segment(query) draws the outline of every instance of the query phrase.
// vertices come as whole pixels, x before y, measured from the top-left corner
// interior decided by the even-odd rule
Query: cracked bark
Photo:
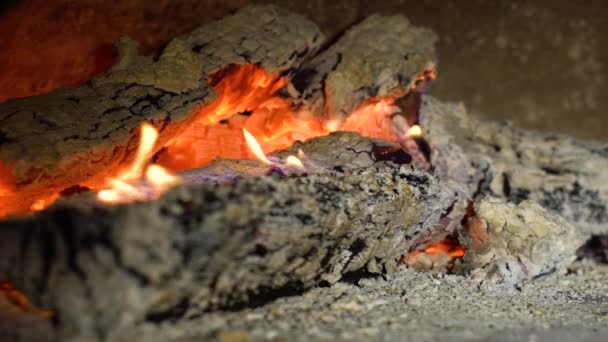
[[[375,14],[350,29],[331,46],[309,61],[305,62],[295,71],[294,76],[285,90],[296,104],[314,112],[318,115],[326,118],[338,127],[361,103],[372,98],[404,96],[416,82],[416,78],[434,66],[436,62],[435,44],[437,37],[431,30],[415,27],[404,17],[400,15],[387,16]]]
[[[608,232],[608,175],[605,171],[608,167],[608,144],[581,140],[565,136],[548,134],[517,128],[506,122],[484,121],[467,114],[462,105],[447,104],[426,96],[421,111],[421,120],[427,138],[433,149],[433,163],[439,176],[455,180],[468,186],[470,193],[479,196],[492,195],[517,203],[527,200],[535,201],[545,208],[560,215],[579,228],[585,238],[593,234],[604,234]]]
[[[132,40],[124,39],[118,44],[120,60],[108,74],[102,75],[79,87],[61,89],[45,95],[13,100],[0,104],[0,174],[9,194],[0,193],[0,215],[28,210],[35,198],[56,193],[70,186],[95,184],[115,173],[123,162],[132,158],[137,140],[137,129],[143,121],[148,121],[161,130],[158,148],[185,128],[196,113],[213,103],[216,95],[208,83],[210,75],[231,64],[258,64],[272,75],[286,73],[316,51],[324,39],[315,24],[299,16],[274,6],[255,6],[243,9],[235,14],[176,38],[169,43],[157,60],[136,55]],[[18,195],[20,200],[13,199]]]
[[[251,161],[219,161],[207,168],[189,171],[185,186],[178,187],[158,200],[117,206],[99,205],[88,195],[62,201],[45,211],[29,218],[0,222],[0,275],[9,279],[26,292],[36,304],[60,313],[62,334],[101,332],[108,334],[139,323],[171,320],[194,316],[204,311],[239,309],[260,304],[280,296],[297,293],[319,284],[332,284],[353,272],[390,273],[394,271],[402,255],[417,244],[438,234],[448,234],[437,229],[443,216],[454,207],[455,200],[466,204],[466,199],[457,197],[453,182],[441,182],[432,175],[411,165],[400,165],[378,159],[373,148],[392,145],[385,142],[364,138],[354,133],[337,133],[296,145],[269,158],[283,158],[301,148],[306,154],[305,164],[314,166],[307,175],[298,175],[292,170],[281,177],[269,171],[268,167]],[[230,174],[229,169],[236,177],[213,178]]]

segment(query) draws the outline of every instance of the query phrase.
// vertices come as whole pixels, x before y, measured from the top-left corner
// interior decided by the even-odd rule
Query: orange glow
[[[402,262],[411,266],[415,266],[423,258],[437,261],[439,263],[448,264],[455,259],[461,258],[465,255],[465,251],[464,247],[460,245],[459,241],[455,238],[447,236],[443,241],[431,243],[422,250],[416,250],[407,255],[402,258]]]
[[[100,201],[108,203],[120,203],[157,198],[172,187],[180,183],[180,179],[176,176],[168,172],[160,166],[156,165],[150,165],[149,161],[153,154],[155,144],[158,137],[158,133],[156,129],[147,122],[141,125],[140,141],[135,158],[131,166],[119,174],[117,178],[110,179],[111,188],[102,190],[98,192],[97,196]],[[152,189],[143,186],[139,187],[133,183],[140,180],[146,181]]]
[[[209,103],[196,108],[181,122],[167,124],[160,135],[149,125],[142,128],[141,141],[136,150],[131,145],[102,147],[67,157],[58,164],[46,169],[41,165],[40,169],[32,168],[17,175],[16,162],[0,161],[0,217],[43,209],[60,197],[60,192],[75,186],[96,190],[104,189],[98,195],[101,201],[120,202],[121,198],[142,199],[149,195],[144,195],[135,183],[143,181],[148,187],[151,179],[159,177],[168,181],[154,181],[153,187],[161,193],[177,181],[168,176],[170,172],[149,167],[148,162],[152,155],[162,149],[155,157],[157,165],[173,172],[205,166],[217,158],[235,159],[258,158],[242,132],[245,128],[256,139],[261,151],[268,153],[291,146],[295,142],[326,135],[334,131],[353,131],[365,136],[387,140],[398,141],[403,138],[405,131],[396,132],[392,118],[399,109],[393,102],[418,83],[435,78],[434,66],[424,72],[406,89],[400,89],[391,96],[380,98],[371,98],[361,104],[349,115],[339,118],[329,112],[330,119],[316,115],[308,108],[295,107],[291,100],[276,94],[286,83],[284,77],[267,73],[259,65],[231,65],[210,76],[208,82],[215,92],[215,99]],[[285,160],[286,166],[300,167],[303,157],[299,155],[299,163],[295,159]]]
[[[436,66],[432,65],[431,65],[421,74],[416,77],[411,86],[411,89],[416,89],[420,83],[428,80],[432,80],[436,79],[437,75],[437,71]]]
[[[447,254],[450,258],[459,258],[464,256],[465,252],[464,248],[458,244],[448,240],[444,240],[444,241],[433,244],[425,248],[423,252],[429,255]]]
[[[16,289],[11,283],[6,281],[0,280],[0,296],[6,299],[10,303],[11,303],[16,310],[22,313],[26,313],[35,315],[44,318],[50,318],[54,316],[54,312],[39,309],[32,305],[26,296],[21,292]]]

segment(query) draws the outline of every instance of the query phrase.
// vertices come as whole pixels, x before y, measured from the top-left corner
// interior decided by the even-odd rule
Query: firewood
[[[576,258],[576,251],[582,243],[579,230],[560,216],[545,209],[534,201],[526,200],[516,205],[497,198],[488,197],[476,202],[474,207],[475,215],[469,218],[465,228],[459,234],[461,242],[467,251],[460,266],[460,271],[471,272],[474,278],[482,280],[488,279],[496,283],[509,287],[520,287],[524,280],[565,271],[567,267]]]
[[[268,74],[277,77],[295,67],[317,50],[324,38],[315,24],[300,16],[273,6],[255,6],[245,8],[235,14],[202,27],[171,41],[157,59],[137,56],[132,42],[125,38],[118,43],[120,60],[108,74],[99,76],[86,84],[78,87],[61,89],[45,95],[7,101],[0,104],[0,216],[29,210],[36,198],[53,195],[66,188],[76,185],[88,187],[101,184],[131,158],[137,141],[137,129],[144,120],[153,124],[162,131],[157,150],[184,128],[197,116],[205,115],[205,111],[211,110],[216,95],[211,85],[213,75],[233,65],[248,64],[261,66]]]
[[[467,114],[463,106],[444,103],[427,96],[423,101],[420,120],[433,150],[432,161],[438,175],[468,185],[469,192],[476,196],[493,195],[518,204],[526,199],[535,201],[545,208],[560,215],[579,228],[585,237],[608,232],[608,172],[608,143],[585,141],[562,135],[549,134],[517,128],[506,122],[485,121]]]
[[[293,98],[295,103],[328,119],[331,124],[337,127],[360,105],[365,101],[374,98],[391,97],[396,98],[404,95],[415,86],[416,79],[427,71],[433,71],[436,61],[435,44],[437,37],[432,31],[414,26],[403,15],[372,15],[350,29],[340,39],[318,55],[300,66],[286,89],[288,94]]]
[[[354,133],[336,133],[304,143],[268,158],[282,158],[300,148],[305,153],[304,164],[315,165],[314,172],[306,175],[282,174],[266,165],[236,161],[220,161],[208,168],[191,171],[186,183],[157,200],[113,206],[100,204],[87,195],[61,201],[45,211],[30,217],[0,222],[0,276],[9,279],[40,307],[60,313],[63,329],[85,332],[94,330],[107,332],[121,325],[194,315],[206,310],[233,309],[259,304],[276,297],[299,292],[319,284],[332,284],[349,275],[359,273],[382,274],[394,272],[402,255],[422,241],[449,234],[441,220],[455,211],[460,218],[467,198],[459,198],[453,182],[440,182],[431,174],[414,166],[386,161],[386,147],[401,149],[388,143],[363,137]],[[217,164],[223,164],[221,174],[231,167],[239,177],[221,180],[218,185],[204,184],[218,169]],[[246,168],[233,165],[245,163],[254,170],[266,170],[267,175],[247,176]],[[207,174],[196,178],[192,173]]]

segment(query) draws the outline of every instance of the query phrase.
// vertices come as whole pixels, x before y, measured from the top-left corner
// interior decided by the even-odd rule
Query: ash
[[[403,341],[604,341],[608,330],[608,268],[585,261],[573,265],[569,274],[542,279],[528,283],[519,290],[508,289],[489,283],[480,284],[466,277],[455,275],[420,273],[404,267],[401,271],[385,278],[366,278],[351,283],[341,282],[329,288],[316,288],[300,296],[283,298],[265,306],[236,312],[211,313],[177,323],[150,324],[138,327],[137,331],[117,331],[112,339],[119,340],[163,341],[170,340],[189,341],[210,339],[224,341],[308,341],[312,340]]]

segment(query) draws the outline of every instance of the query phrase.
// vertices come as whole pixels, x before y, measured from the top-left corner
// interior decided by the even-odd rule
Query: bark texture
[[[281,176],[267,167],[251,165],[254,169],[266,169],[270,175],[240,178],[222,185],[194,184],[178,187],[158,200],[117,206],[99,205],[89,196],[66,200],[30,218],[2,222],[0,226],[0,276],[9,279],[26,292],[34,302],[61,315],[62,333],[97,334],[101,337],[114,329],[135,324],[190,317],[211,310],[232,310],[261,304],[280,296],[296,294],[317,284],[330,284],[359,273],[385,274],[395,271],[401,256],[416,244],[437,234],[448,234],[437,229],[443,217],[454,210],[456,201],[466,202],[456,196],[451,183],[439,183],[437,178],[423,170],[382,160],[373,148],[395,147],[351,133],[337,133],[300,145],[309,156],[307,164],[316,163],[316,172],[305,176]],[[319,164],[329,149],[336,157],[331,165]],[[213,174],[202,168],[198,174]],[[220,161],[227,169],[230,162]]]
[[[136,131],[143,121],[150,122],[163,131],[157,149],[187,126],[189,120],[217,97],[209,82],[209,76],[232,64],[258,64],[274,76],[295,67],[315,51],[322,44],[323,37],[316,25],[304,18],[274,6],[255,6],[246,8],[232,15],[172,40],[157,59],[136,56],[134,43],[124,39],[119,44],[120,60],[108,74],[100,76],[83,86],[63,89],[45,95],[13,100],[0,104],[0,172],[12,197],[18,193],[22,201],[4,199],[0,213],[27,210],[34,201],[29,197],[55,193],[76,184],[84,186],[100,182],[131,158],[136,145]]]
[[[460,234],[460,240],[466,251],[461,267],[465,271],[471,271],[476,278],[489,279],[494,282],[509,287],[520,287],[523,281],[562,271],[575,259],[576,251],[582,243],[578,229],[560,216],[550,212],[535,202],[528,200],[516,205],[497,198],[488,197],[475,203],[475,216],[469,218],[464,230]]]
[[[417,78],[427,70],[433,68],[436,62],[435,45],[437,37],[431,30],[415,27],[402,15],[385,16],[376,14],[367,18],[346,32],[335,44],[298,68],[291,82],[286,89],[296,103],[328,119],[337,127],[363,102],[372,98],[401,96],[411,89]]]
[[[517,128],[506,122],[484,121],[467,114],[462,105],[442,103],[430,97],[424,97],[421,113],[421,121],[428,139],[433,149],[432,159],[439,177],[449,178],[468,185],[470,193],[479,196],[490,194],[517,203],[527,200],[536,201],[543,207],[561,216],[579,228],[585,237],[608,232],[608,172],[608,145],[604,143],[585,141],[565,136],[545,134]]]

